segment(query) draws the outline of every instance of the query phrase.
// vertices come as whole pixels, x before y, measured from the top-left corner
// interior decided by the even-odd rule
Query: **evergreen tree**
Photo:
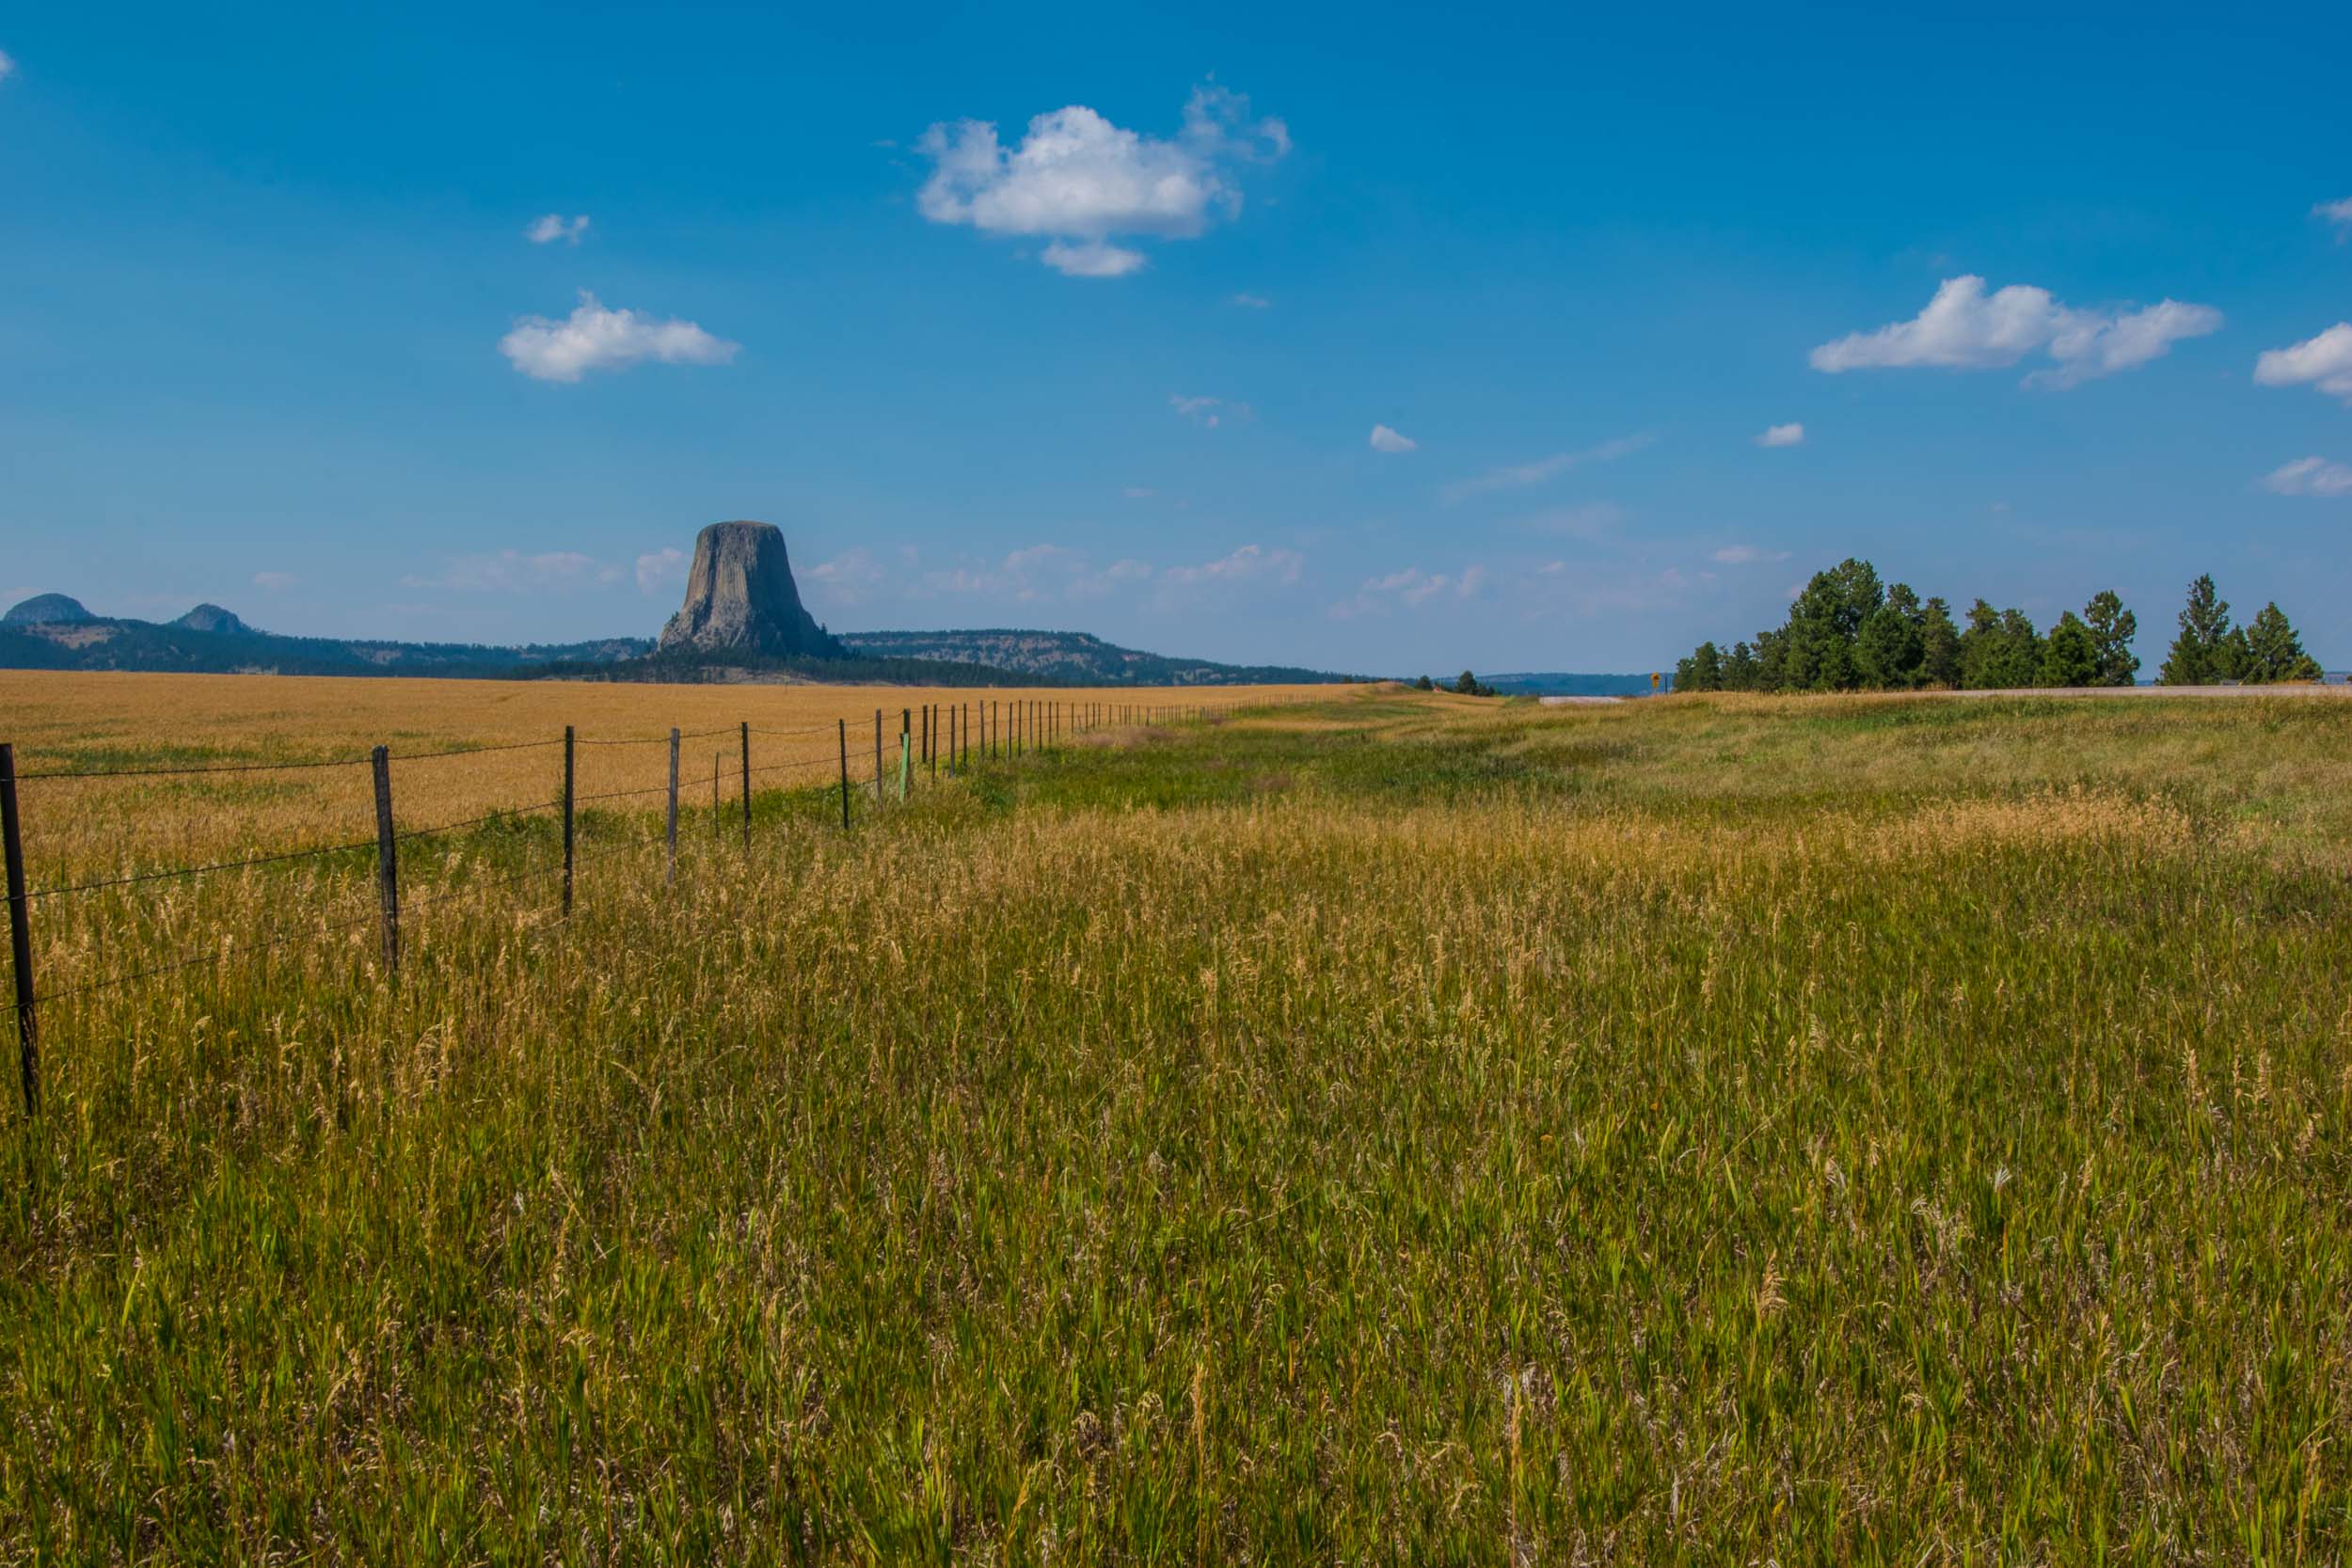
[[[2165,685],[2200,685],[2234,677],[2238,655],[2233,645],[2228,604],[2220,600],[2211,575],[2201,575],[2189,585],[2186,602],[2179,617],[2179,631],[2158,676]]]
[[[2103,686],[2131,686],[2141,662],[2129,647],[2137,633],[2136,614],[2124,608],[2118,594],[2109,589],[2094,595],[2086,607],[2084,618],[2094,642],[2096,673],[2089,684]]]
[[[1857,640],[1856,661],[1864,685],[1873,689],[1907,689],[1917,684],[1924,652],[1916,598],[1905,585],[1897,584],[1885,602],[1864,622]]]
[[[2322,676],[2318,664],[2305,652],[2294,628],[2274,602],[2265,605],[2243,633],[2246,652],[2237,676],[2249,684],[2319,680]]]
[[[2058,689],[2095,685],[2100,672],[2098,640],[2090,627],[2072,611],[2065,611],[2043,642],[2037,684]]]
[[[1758,662],[1754,650],[1747,641],[1737,641],[1724,662],[1724,684],[1725,689],[1742,691],[1757,690],[1759,675]]]
[[[1967,626],[1959,639],[1962,685],[1969,689],[2004,689],[2034,686],[2040,678],[2042,657],[2041,640],[2029,620],[2016,608],[1997,611],[1980,597],[1970,608]]]
[[[1960,633],[1946,601],[1940,596],[1928,599],[1920,613],[1919,629],[1922,648],[1918,684],[1928,688],[1949,689],[1961,684]]]
[[[1815,576],[1791,607],[1789,619],[1783,635],[1787,644],[1782,683],[1790,689],[1833,690],[1851,689],[1861,684],[1862,673],[1855,655],[1861,627],[1883,605],[1885,594],[1873,566],[1851,557],[1837,566]]]
[[[1708,691],[1723,689],[1723,660],[1719,649],[1709,641],[1701,644],[1694,654],[1692,689]],[[1677,689],[1682,689],[1678,681]]]

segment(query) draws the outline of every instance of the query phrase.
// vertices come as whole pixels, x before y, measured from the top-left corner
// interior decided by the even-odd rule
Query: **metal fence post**
[[[27,1117],[38,1112],[39,1051],[37,1009],[16,771],[12,744],[0,743],[0,842],[5,844],[5,867],[24,1107]]]
[[[574,900],[575,832],[575,727],[567,724],[564,730],[562,807],[563,858],[562,908],[566,919],[572,913]]]
[[[397,976],[400,958],[399,897],[397,869],[397,843],[394,827],[389,747],[378,744],[371,752],[377,838],[382,953],[387,974]]]
[[[846,719],[837,720],[839,746],[839,782],[842,827],[845,832],[849,831],[850,824],[850,784],[847,764]]]
[[[741,803],[741,843],[743,851],[748,855],[750,849],[752,803],[749,732],[748,721],[739,724]]]
[[[878,806],[883,802],[882,743],[882,710],[878,707],[875,711],[874,748],[874,785],[876,801]]]

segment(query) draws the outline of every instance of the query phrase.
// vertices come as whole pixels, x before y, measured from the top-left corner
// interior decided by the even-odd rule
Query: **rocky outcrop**
[[[87,624],[97,620],[78,600],[61,594],[44,594],[24,600],[0,616],[0,626],[14,626]]]
[[[211,634],[240,636],[253,634],[253,630],[235,614],[219,606],[208,602],[199,605],[169,623],[170,626]]]
[[[664,627],[658,644],[661,652],[727,653],[773,657],[836,657],[841,650],[806,611],[796,590],[781,531],[772,525],[750,520],[711,524],[699,533],[682,608]]]

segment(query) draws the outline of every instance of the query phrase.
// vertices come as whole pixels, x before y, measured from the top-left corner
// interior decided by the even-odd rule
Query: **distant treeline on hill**
[[[958,688],[998,687],[1064,687],[1081,684],[1058,676],[1029,673],[958,660],[930,658],[809,656],[768,657],[740,653],[712,654],[685,650],[655,652],[644,657],[612,662],[548,663],[511,673],[510,678],[652,684],[718,684],[781,680],[825,684],[873,684]]]
[[[1794,600],[1785,625],[1724,651],[1709,641],[1676,664],[1675,690],[1746,690],[1774,692],[2130,686],[2141,665],[2132,649],[2137,619],[2112,590],[2095,594],[2081,613],[2064,611],[2045,635],[2018,609],[1998,610],[1978,597],[1960,625],[1942,597],[1921,599],[1906,583],[1884,586],[1871,563],[1851,558],[1815,576]],[[2267,604],[2248,626],[2234,626],[2209,574],[2190,584],[2178,632],[2158,677],[2163,685],[2252,684],[2318,681],[2322,673],[2276,603]]]

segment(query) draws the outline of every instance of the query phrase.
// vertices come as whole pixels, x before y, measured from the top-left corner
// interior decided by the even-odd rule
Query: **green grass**
[[[2336,703],[1670,703],[1596,712],[1372,698],[1025,759],[839,828],[828,794],[763,798],[749,863],[697,813],[674,894],[637,816],[591,820],[576,918],[553,923],[548,881],[461,890],[551,852],[535,826],[419,864],[409,963],[395,985],[377,974],[365,877],[252,876],[175,906],[106,905],[109,963],[304,911],[354,928],[52,1011],[48,1104],[0,1142],[0,1557],[28,1560],[1836,1561],[2342,1561],[2352,1549],[2352,1047],[2347,727]]]

